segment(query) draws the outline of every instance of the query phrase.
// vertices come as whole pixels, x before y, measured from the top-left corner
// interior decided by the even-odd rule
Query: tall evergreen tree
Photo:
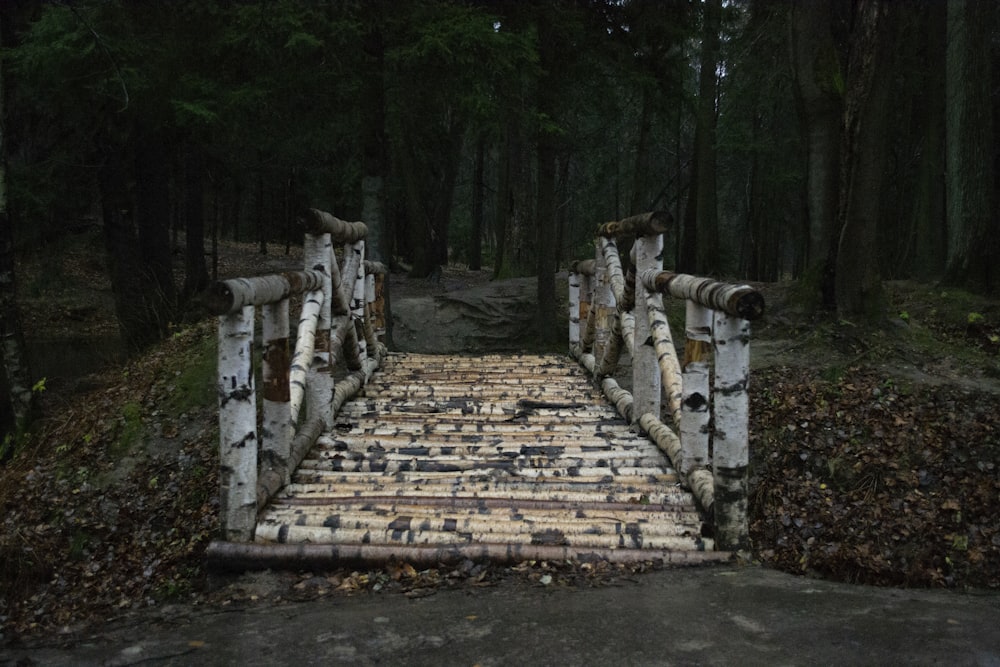
[[[996,222],[997,212],[994,173],[996,154],[994,143],[990,47],[996,25],[997,10],[993,3],[970,0],[949,0],[947,15],[947,184],[948,248],[946,282],[982,291],[1000,289],[1000,270],[997,266],[997,252],[1000,248]]]

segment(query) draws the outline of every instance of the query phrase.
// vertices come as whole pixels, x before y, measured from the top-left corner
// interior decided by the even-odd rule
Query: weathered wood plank
[[[563,562],[594,562],[603,560],[613,563],[621,563],[649,561],[671,566],[690,566],[726,561],[732,558],[731,553],[707,550],[632,549],[628,548],[604,549],[549,545],[516,545],[489,543],[439,546],[348,544],[262,544],[213,541],[205,552],[210,569],[234,571],[276,568],[299,569],[322,569],[347,562],[362,562],[367,563],[400,560],[419,566],[432,566],[443,563],[455,563],[467,559],[486,559],[498,563],[508,563],[529,560]]]

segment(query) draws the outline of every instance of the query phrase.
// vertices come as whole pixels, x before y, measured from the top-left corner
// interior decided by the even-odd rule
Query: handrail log
[[[641,272],[641,280],[648,290],[671,295],[678,298],[689,299],[706,307],[721,311],[748,320],[760,319],[764,312],[765,304],[763,296],[754,288],[744,285],[733,285],[695,276],[664,271],[650,271]]]
[[[322,285],[323,276],[319,271],[306,270],[246,278],[237,278],[215,282],[208,288],[203,297],[206,306],[213,315],[233,314],[246,306],[258,306],[271,303],[275,303],[292,295],[305,293],[319,289]]]
[[[364,239],[367,235],[367,226],[362,222],[350,222],[344,221],[327,212],[310,208],[302,220],[306,233],[317,234],[330,234],[334,242],[341,243],[352,243]]]
[[[605,222],[598,227],[597,235],[601,237],[612,238],[627,236],[650,236],[662,234],[670,229],[674,222],[672,214],[668,211],[662,210],[632,216],[618,221]]]
[[[596,261],[593,259],[587,259],[585,260],[580,260],[574,261],[571,265],[571,270],[572,272],[587,276],[594,276],[596,271]]]

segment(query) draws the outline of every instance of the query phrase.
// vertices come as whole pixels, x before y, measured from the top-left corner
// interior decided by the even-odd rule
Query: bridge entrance
[[[615,345],[636,350],[627,315],[624,336],[597,289],[616,275],[601,259],[612,256],[607,243],[599,243],[595,266],[585,266],[571,278],[571,340],[578,363],[567,355],[444,356],[388,353],[380,341],[376,277],[385,269],[363,260],[363,227],[314,210],[307,242],[307,269],[300,274],[228,281],[216,285],[214,304],[220,315],[220,450],[222,461],[223,538],[209,546],[209,559],[224,567],[319,567],[339,561],[402,561],[431,564],[462,559],[658,561],[668,564],[688,564],[730,558],[730,549],[716,549],[713,497],[697,490],[706,483],[704,466],[691,464],[684,475],[678,437],[653,414],[638,411],[632,397],[607,376],[617,360]],[[253,367],[254,306],[262,308],[263,366],[259,381]],[[294,352],[289,353],[288,309],[290,300],[302,300]],[[338,357],[346,365],[349,375],[333,378]],[[257,383],[264,387],[262,401],[255,397]],[[338,258],[331,238],[344,246]],[[674,381],[654,365],[653,374]]]

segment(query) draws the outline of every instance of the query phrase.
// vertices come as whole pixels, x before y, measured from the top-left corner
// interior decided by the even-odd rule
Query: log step
[[[632,431],[573,361],[560,355],[490,355],[482,357],[391,354],[363,391],[343,407],[331,432],[321,437],[285,487],[260,514],[255,539],[260,545],[295,546],[297,555],[314,559],[366,553],[368,558],[431,558],[430,554],[516,559],[526,554],[559,553],[569,558],[654,559],[666,562],[699,562],[716,559],[711,540],[702,536],[702,519],[690,494],[679,487],[677,474],[656,444]]]

